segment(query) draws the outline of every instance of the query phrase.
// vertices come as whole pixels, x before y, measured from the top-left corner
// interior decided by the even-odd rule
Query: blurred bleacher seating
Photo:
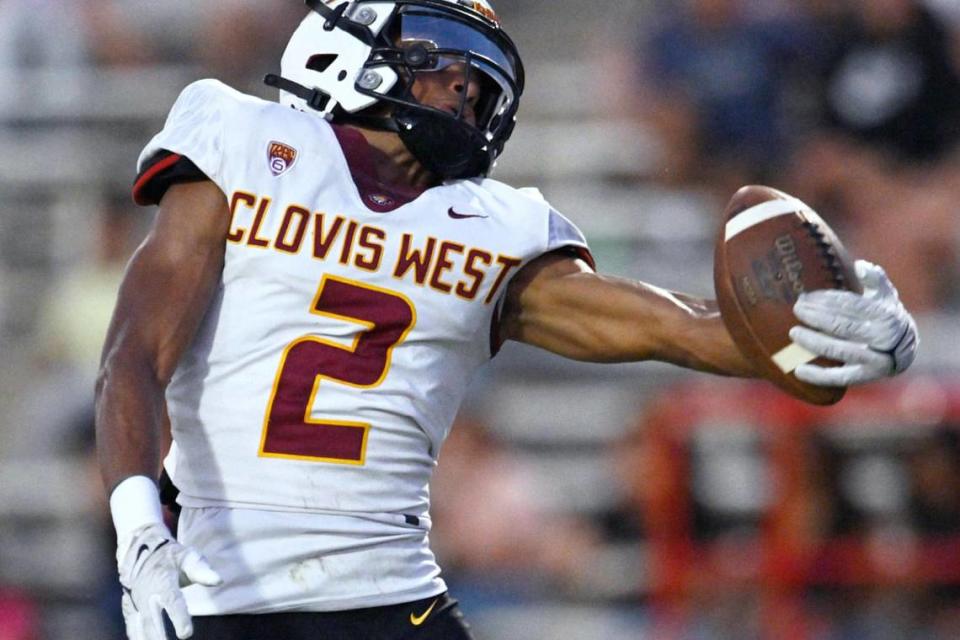
[[[43,609],[42,638],[103,638],[105,615],[90,580],[112,575],[111,543],[104,540],[103,503],[91,471],[90,450],[71,443],[90,434],[68,434],[64,422],[83,422],[75,387],[93,389],[89,372],[76,373],[47,354],[41,333],[46,296],[70,273],[89,262],[97,244],[97,215],[130,187],[139,150],[160,125],[182,86],[209,73],[196,59],[133,65],[55,64],[31,69],[0,67],[0,222],[0,417],[0,581],[33,593]],[[641,20],[651,19],[652,0],[629,3],[526,0],[498,5],[525,55],[529,81],[517,131],[493,177],[518,186],[534,185],[585,231],[603,271],[701,295],[711,296],[713,236],[723,201],[701,185],[675,185],[655,179],[665,144],[649,126],[616,101],[628,80],[612,62],[611,48],[623,55]],[[466,406],[488,426],[528,475],[538,509],[577,520],[597,535],[589,549],[596,570],[563,585],[548,581],[520,602],[489,604],[462,596],[480,640],[520,637],[530,640],[659,638],[649,606],[657,587],[643,527],[615,536],[608,520],[629,498],[614,455],[654,401],[683,403],[683,386],[692,379],[724,391],[726,383],[658,364],[594,365],[564,361],[528,347],[508,345],[478,380]],[[931,309],[918,318],[924,340],[915,373],[945,378],[960,376],[960,328],[952,308]],[[725,471],[749,475],[757,460],[733,454]],[[149,223],[150,211],[136,212],[141,230]],[[274,69],[251,69],[256,77]]]

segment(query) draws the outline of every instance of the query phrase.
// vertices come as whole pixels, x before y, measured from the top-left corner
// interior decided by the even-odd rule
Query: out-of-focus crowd
[[[883,264],[898,285],[906,303],[917,312],[957,305],[958,232],[955,202],[960,191],[960,76],[960,47],[957,43],[957,12],[953,2],[927,3],[916,0],[850,0],[846,2],[811,0],[775,3],[747,3],[736,0],[694,0],[665,5],[657,25],[642,35],[636,46],[636,113],[659,132],[664,160],[655,178],[674,184],[705,184],[725,195],[750,182],[773,183],[826,213],[856,254]]]
[[[960,387],[932,382],[885,387],[879,398],[845,400],[864,412],[806,414],[759,387],[707,379],[699,386],[666,387],[626,422],[616,443],[593,452],[593,463],[610,469],[613,497],[578,509],[559,509],[543,479],[526,464],[538,451],[520,451],[509,436],[523,431],[523,424],[499,425],[482,408],[498,399],[481,395],[456,425],[442,453],[433,489],[435,529],[432,538],[454,595],[486,626],[477,637],[493,638],[498,611],[547,603],[598,608],[633,630],[621,637],[682,638],[960,638],[960,410]],[[763,182],[797,195],[826,215],[854,254],[884,265],[914,313],[952,313],[960,304],[960,228],[960,10],[954,0],[650,0],[637,3],[636,20],[599,47],[570,47],[570,58],[585,50],[604,62],[597,112],[627,117],[644,129],[655,160],[650,171],[617,179],[636,186],[708,193],[719,214],[726,199],[742,184]],[[0,485],[14,487],[44,480],[13,478],[14,458],[79,461],[91,544],[77,548],[95,558],[84,590],[52,587],[24,573],[31,566],[15,559],[36,519],[13,495],[18,489],[0,490],[0,640],[123,637],[109,521],[93,458],[92,391],[102,341],[123,267],[149,225],[150,213],[135,210],[113,176],[104,176],[93,215],[74,223],[88,240],[72,260],[49,259],[28,324],[4,285],[29,218],[23,211],[49,195],[0,199],[0,345],[10,353],[25,340],[28,356],[0,365],[0,379],[15,381],[16,394],[0,394],[6,415],[0,424]],[[276,68],[288,35],[306,9],[291,1],[0,0],[0,72],[14,96],[43,70],[144,70],[183,66],[269,99],[260,77]],[[602,25],[604,3],[529,0],[529,11],[555,6],[585,24]],[[21,115],[5,116],[0,131],[15,136],[35,125]],[[584,100],[573,85],[557,88],[556,100]],[[500,6],[507,26],[527,10],[520,6]],[[530,628],[522,637],[580,637]],[[770,626],[770,617],[791,621],[789,632]],[[143,122],[142,143],[161,124]],[[664,407],[674,403],[690,410],[680,417]],[[110,134],[92,153],[110,153]],[[517,40],[546,38],[550,34],[524,33]],[[537,60],[527,59],[528,75],[537,75]],[[576,121],[566,133],[576,145]]]
[[[214,4],[174,0],[160,3],[141,0],[81,0],[77,2],[62,2],[55,0],[5,0],[0,6],[0,68],[6,69],[142,67],[166,64],[190,64],[202,67],[206,75],[218,77],[242,90],[257,89],[262,69],[273,68],[292,29],[303,15],[303,7],[297,2],[255,2],[251,0],[226,0]]]

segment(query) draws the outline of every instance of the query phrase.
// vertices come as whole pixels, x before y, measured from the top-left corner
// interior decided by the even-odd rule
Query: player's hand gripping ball
[[[823,367],[814,364],[802,364],[795,371],[796,378],[812,384],[842,386],[867,382],[904,372],[914,361],[919,341],[915,322],[900,302],[897,291],[881,267],[859,259],[855,262],[856,271],[864,290],[863,296],[848,291],[824,290],[802,294],[794,307],[795,314],[806,326],[795,326],[790,331],[790,336],[796,344],[812,352],[845,363],[841,366]]]
[[[738,348],[767,378],[792,395],[814,404],[831,404],[841,399],[848,385],[865,383],[904,372],[913,362],[919,342],[915,321],[899,300],[898,292],[881,267],[859,259],[853,264],[836,235],[818,215],[798,199],[769,187],[747,186],[738,191],[727,206],[724,224],[717,239],[715,259],[715,286],[722,317]]]

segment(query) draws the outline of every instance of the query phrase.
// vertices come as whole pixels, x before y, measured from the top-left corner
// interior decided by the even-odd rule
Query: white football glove
[[[795,326],[788,333],[795,343],[817,355],[841,362],[841,366],[825,367],[812,364],[801,364],[795,371],[796,378],[819,386],[845,386],[864,383],[901,373],[913,362],[919,342],[915,321],[899,300],[898,292],[881,267],[859,259],[854,266],[865,291],[862,295],[843,290],[820,290],[801,294],[794,306],[794,314],[809,327]]]
[[[180,587],[193,583],[214,587],[223,581],[197,551],[179,544],[163,524],[153,523],[135,530],[128,540],[121,540],[118,549],[118,560],[121,585],[123,589],[122,608],[128,639],[133,640],[168,640],[163,621],[163,610],[169,617],[180,640],[193,636],[193,626]]]

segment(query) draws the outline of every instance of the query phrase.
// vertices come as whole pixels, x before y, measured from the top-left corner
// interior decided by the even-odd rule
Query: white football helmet
[[[315,113],[336,122],[350,122],[397,132],[417,159],[440,178],[467,178],[486,174],[511,134],[524,83],[524,71],[516,48],[486,0],[305,0],[312,10],[292,35],[281,61],[281,75],[267,75],[266,84],[280,88],[280,103]],[[472,81],[480,84],[480,95],[473,107],[475,123],[464,118],[468,91],[461,92],[459,109],[442,110],[418,103],[411,91],[416,74],[451,68],[454,64],[464,71],[464,88]],[[372,108],[378,105],[393,105],[390,109]]]

